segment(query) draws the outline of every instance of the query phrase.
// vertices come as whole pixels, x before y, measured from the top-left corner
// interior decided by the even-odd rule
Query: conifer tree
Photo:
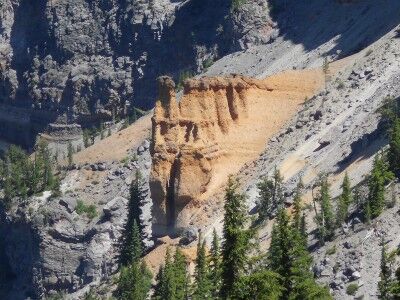
[[[269,262],[269,266],[270,270],[280,275],[281,281],[281,285],[283,289],[285,295],[289,295],[291,290],[291,283],[290,279],[291,271],[291,259],[290,255],[292,244],[292,231],[290,225],[290,220],[285,210],[281,209],[278,213],[278,215],[272,231],[271,242],[268,254]]]
[[[295,222],[290,225],[290,219],[284,209],[281,209],[279,213],[273,229],[270,248],[268,253],[269,269],[279,275],[279,281],[282,288],[282,295],[278,298],[284,300],[291,299],[301,300],[328,299],[332,299],[327,289],[318,285],[314,279],[311,270],[312,258],[307,249],[307,241],[300,225],[300,229],[294,226]]]
[[[247,259],[246,256],[251,235],[249,231],[244,229],[246,221],[245,195],[238,192],[238,185],[237,181],[230,177],[228,183],[225,193],[225,209],[223,233],[222,260],[221,269],[222,267],[222,283],[220,295],[223,299],[232,298],[231,292],[243,273]]]
[[[317,220],[319,224],[319,233],[320,239],[322,243],[327,240],[328,240],[333,236],[335,227],[335,222],[333,213],[330,193],[328,180],[326,176],[323,176],[320,181],[320,190],[318,200],[320,204],[321,210],[318,216],[317,215]]]
[[[134,181],[132,181],[130,189],[130,197],[128,207],[128,217],[127,222],[125,227],[124,240],[122,251],[121,261],[124,265],[130,262],[132,257],[132,247],[138,239],[140,241],[141,249],[142,253],[145,247],[143,241],[143,225],[141,219],[142,212],[141,207],[144,199],[144,195],[141,186],[141,174],[137,169]]]
[[[151,287],[151,281],[152,277],[151,273],[144,262],[136,261],[128,266],[122,267],[119,278],[118,283],[118,291],[119,299],[124,300],[141,300],[146,299]]]
[[[368,203],[370,211],[371,218],[375,218],[381,214],[385,206],[385,184],[392,180],[394,176],[392,172],[388,168],[387,164],[382,156],[378,154],[375,158],[374,161],[372,170],[368,180],[368,186],[369,190],[368,199]]]
[[[296,188],[293,204],[293,225],[296,229],[300,230],[302,219],[302,190],[304,186],[302,181],[301,178]]]
[[[170,249],[167,249],[165,260],[165,265],[159,271],[156,278],[157,280],[157,284],[155,288],[155,292],[152,299],[161,300],[186,300],[189,296],[189,278],[187,272],[187,265],[185,257],[179,249],[176,249],[173,261],[172,259]]]
[[[197,248],[197,252],[195,272],[194,292],[192,298],[193,299],[212,299],[211,292],[211,284],[209,278],[206,252],[205,245],[205,241],[202,241],[201,235],[200,233]]]
[[[155,288],[155,292],[152,299],[161,300],[173,300],[177,299],[176,296],[176,282],[174,276],[174,268],[170,250],[168,247],[166,254],[164,267],[161,267],[158,273],[157,278],[157,284]]]
[[[264,300],[281,300],[284,294],[282,287],[280,284],[280,279],[279,275],[271,271],[267,270],[258,270],[248,275],[242,276],[239,280],[239,282],[235,285],[233,293],[235,296],[234,300],[247,300],[251,299]]]
[[[380,276],[380,280],[378,284],[379,298],[382,299],[387,300],[391,299],[390,294],[390,289],[392,284],[391,280],[392,272],[390,264],[390,259],[388,255],[384,241],[385,240],[382,240],[381,261],[380,267],[381,269]]]
[[[336,224],[338,227],[342,225],[344,223],[348,216],[349,207],[352,201],[351,189],[350,182],[347,172],[346,173],[342,183],[342,193],[340,197],[339,197],[336,216]]]
[[[131,233],[131,238],[129,239],[128,252],[128,263],[132,263],[137,262],[139,261],[142,255],[143,251],[142,246],[142,242],[138,225],[137,224],[136,220],[134,220],[133,223]]]
[[[306,241],[307,237],[307,227],[305,215],[303,212],[301,219],[300,226],[300,232]]]
[[[290,288],[287,299],[294,300],[312,300],[316,299],[321,300],[332,299],[327,289],[318,285],[314,278],[312,271],[311,273],[312,258],[307,249],[307,244],[300,231],[294,228],[292,232],[292,236],[290,252]]]
[[[189,278],[187,272],[187,265],[186,260],[180,249],[178,248],[175,252],[173,266],[173,271],[176,289],[175,296],[177,300],[182,300],[186,299],[188,294],[189,294],[189,281],[188,283]]]
[[[283,178],[281,175],[279,170],[275,166],[274,174],[272,180],[266,177],[262,179],[262,181],[257,184],[259,191],[260,196],[259,197],[259,220],[261,221],[265,220],[270,217],[273,211],[283,206],[284,199],[283,190]]]
[[[220,291],[221,285],[221,262],[220,245],[218,236],[216,231],[214,228],[213,233],[213,238],[210,251],[209,268],[209,281],[211,285],[210,289],[211,291],[212,298],[215,299],[218,297]]]

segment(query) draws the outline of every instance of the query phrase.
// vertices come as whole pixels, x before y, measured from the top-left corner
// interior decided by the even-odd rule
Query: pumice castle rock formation
[[[159,93],[152,120],[152,166],[150,178],[150,186],[153,203],[153,214],[154,221],[153,234],[160,235],[177,231],[190,226],[190,218],[193,213],[219,184],[225,181],[228,175],[235,170],[235,165],[240,165],[254,155],[263,145],[264,137],[275,131],[270,125],[279,125],[285,121],[304,98],[296,94],[289,96],[303,85],[312,91],[319,84],[298,78],[298,86],[279,86],[280,79],[272,77],[265,80],[250,79],[242,76],[233,75],[226,77],[207,77],[185,81],[182,96],[178,103],[174,81],[169,77],[159,77],[158,82]],[[297,75],[296,71],[286,74],[286,79],[295,79]],[[257,122],[257,128],[252,128]],[[289,93],[284,96],[281,92]]]
[[[152,146],[153,164],[151,176],[151,188],[154,204],[155,232],[160,232],[159,226],[171,229],[183,227],[187,224],[189,208],[200,204],[202,196],[207,192],[207,188],[215,174],[216,165],[220,157],[226,154],[226,150],[219,143],[221,136],[228,135],[233,125],[248,117],[246,92],[249,88],[256,87],[258,82],[241,77],[221,78],[205,78],[198,80],[188,80],[184,85],[184,96],[179,104],[176,98],[175,85],[171,77],[161,77],[158,79],[159,93],[153,119],[153,142]]]

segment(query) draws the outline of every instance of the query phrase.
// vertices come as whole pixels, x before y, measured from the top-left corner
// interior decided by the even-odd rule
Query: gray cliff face
[[[80,299],[92,286],[96,286],[103,282],[111,281],[119,266],[119,257],[123,243],[122,239],[128,215],[128,201],[130,184],[138,169],[147,179],[149,171],[149,143],[146,139],[140,147],[132,149],[131,153],[137,153],[137,160],[123,165],[118,162],[103,162],[80,165],[70,172],[62,182],[61,188],[63,195],[57,198],[50,197],[50,192],[44,192],[42,196],[34,197],[16,205],[11,210],[6,212],[0,207],[0,268],[2,276],[0,276],[0,299],[41,299],[59,292],[64,292],[71,297],[67,299]],[[148,183],[145,179],[142,189],[145,200],[142,204],[145,244],[151,247],[151,204]],[[81,199],[87,205],[95,205],[97,215],[91,219],[84,213],[80,213],[76,206]],[[86,180],[84,174],[91,171],[102,179],[97,182],[86,183],[81,187],[81,182]]]
[[[203,70],[210,62],[227,53],[253,45],[267,42],[271,34],[272,23],[268,15],[267,0],[250,1],[234,13],[230,9],[230,1],[166,0],[143,0],[139,1],[125,0],[37,0],[4,0],[0,9],[0,101],[2,105],[22,107],[35,111],[46,111],[46,118],[32,118],[31,123],[38,124],[32,132],[41,131],[48,123],[78,123],[85,126],[112,119],[113,115],[124,114],[129,106],[152,108],[155,94],[155,78],[162,74],[171,74],[177,78],[183,70],[195,72]],[[20,122],[17,114],[12,122]]]

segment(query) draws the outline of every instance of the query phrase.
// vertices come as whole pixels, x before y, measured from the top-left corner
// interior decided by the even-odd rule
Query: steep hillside
[[[305,184],[305,204],[309,203],[319,173],[328,173],[333,196],[338,196],[344,172],[349,174],[352,187],[361,183],[370,171],[373,158],[387,143],[377,110],[387,95],[400,98],[400,53],[399,22],[400,1],[394,0],[340,1],[326,0],[270,2],[249,0],[233,13],[228,2],[186,0],[182,1],[73,1],[67,0],[30,2],[15,0],[2,3],[0,18],[0,134],[26,144],[49,123],[52,130],[71,139],[81,140],[81,125],[90,126],[100,120],[110,120],[118,109],[123,116],[125,108],[140,105],[150,108],[156,103],[155,109],[127,128],[116,132],[75,154],[72,167],[62,173],[61,196],[52,199],[50,191],[13,204],[9,212],[0,207],[0,266],[9,276],[0,279],[0,299],[40,299],[64,290],[70,299],[80,299],[93,286],[104,298],[114,290],[122,239],[126,222],[130,184],[139,169],[143,178],[141,189],[145,195],[142,220],[145,226],[145,243],[150,249],[145,259],[153,271],[157,270],[169,245],[177,246],[182,234],[191,236],[183,253],[193,261],[198,228],[209,242],[213,228],[221,233],[226,179],[232,174],[239,179],[241,191],[246,192],[249,215],[256,214],[259,194],[257,183],[277,167],[284,177],[285,205],[291,207],[294,188],[301,177]],[[383,214],[373,228],[362,224],[355,214],[338,233],[335,240],[320,248],[315,239],[314,210],[306,209],[310,249],[315,261],[314,271],[320,282],[328,284],[335,299],[350,299],[344,290],[350,282],[356,281],[360,287],[358,296],[376,300],[380,236],[385,235],[392,250],[398,245],[398,205]],[[168,74],[177,80],[182,70],[202,71],[200,76],[177,84],[184,89],[178,92],[170,76],[160,77],[157,97],[156,76]],[[269,247],[273,220],[260,229],[258,237],[263,251]],[[94,207],[94,215],[80,212],[78,205]],[[327,255],[333,245],[337,245],[337,253]],[[322,67],[325,56],[329,63],[324,72]],[[151,238],[170,232],[171,237]],[[211,65],[210,60],[225,55]]]

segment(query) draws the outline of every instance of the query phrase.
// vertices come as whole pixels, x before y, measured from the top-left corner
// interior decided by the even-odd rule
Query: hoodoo
[[[287,73],[284,80],[273,76],[265,80],[259,80],[238,76],[192,79],[185,81],[182,99],[179,103],[176,98],[175,85],[170,77],[159,77],[158,82],[159,94],[156,104],[152,121],[152,167],[150,179],[151,194],[153,201],[153,234],[160,235],[174,232],[178,229],[190,226],[190,219],[194,211],[200,207],[202,202],[224,183],[229,174],[239,170],[243,164],[256,157],[265,145],[265,139],[275,133],[295,111],[299,103],[314,92],[319,83],[314,81],[308,81],[307,76],[301,77],[295,71]],[[279,82],[285,82],[284,86]]]

